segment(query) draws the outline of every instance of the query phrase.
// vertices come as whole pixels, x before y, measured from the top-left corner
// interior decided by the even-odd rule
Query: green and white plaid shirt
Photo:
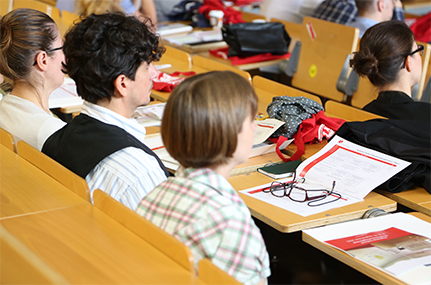
[[[214,264],[242,283],[251,285],[270,275],[268,254],[261,234],[251,217],[249,210],[237,193],[224,177],[207,168],[197,169],[186,169],[180,168],[177,172],[175,177],[170,177],[145,196],[136,209],[138,213],[181,241],[191,249],[196,267],[200,260],[206,257],[211,259]]]

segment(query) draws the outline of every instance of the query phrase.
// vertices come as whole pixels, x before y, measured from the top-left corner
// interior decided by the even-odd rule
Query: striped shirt
[[[325,0],[315,9],[311,15],[313,17],[332,22],[342,24],[348,24],[356,20],[359,15],[356,5],[354,0]],[[404,15],[402,7],[395,7],[392,19],[397,20],[404,21]]]
[[[156,159],[142,150],[134,147],[127,147],[116,152],[103,159],[85,178],[89,186],[92,196],[94,189],[101,189],[126,206],[133,210],[135,209],[142,198],[156,186],[166,179],[164,172],[160,167]],[[135,120],[126,118],[108,109],[88,102],[84,102],[81,113],[85,114],[104,123],[120,127],[138,139],[143,142],[146,132],[145,128],[140,125]]]
[[[163,182],[147,195],[138,206],[136,212],[181,241],[191,249],[196,267],[198,262],[205,257],[210,258],[214,264],[244,284],[255,284],[270,275],[269,259],[263,239],[259,230],[252,219],[249,210],[237,193],[224,177],[207,168],[197,169],[190,168],[186,169],[180,168],[177,172],[175,177],[169,177],[167,181]]]

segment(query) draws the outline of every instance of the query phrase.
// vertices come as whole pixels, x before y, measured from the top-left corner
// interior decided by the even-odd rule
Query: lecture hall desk
[[[303,241],[309,244],[327,254],[342,262],[358,271],[383,284],[403,284],[407,284],[389,274],[355,258],[349,255],[344,252],[319,241],[315,239],[304,233],[302,233],[302,237]],[[431,217],[428,216],[422,213],[415,212],[413,213],[408,213],[427,222],[431,222]]]
[[[47,211],[88,204],[89,203],[61,184],[44,172],[2,145],[0,145],[0,219]]]
[[[305,217],[269,204],[241,193],[239,194],[244,201],[253,216],[277,230],[284,233],[289,233],[320,226],[361,218],[365,212],[373,208],[379,208],[388,212],[396,211],[396,202],[375,192],[371,192],[365,197],[363,201],[342,207]],[[257,172],[230,177],[229,181],[234,188],[238,191],[264,184],[272,182],[274,180]]]
[[[72,284],[204,284],[196,276],[184,268],[92,205],[88,203],[83,205],[19,216],[0,220],[0,225],[4,228],[48,265]]]

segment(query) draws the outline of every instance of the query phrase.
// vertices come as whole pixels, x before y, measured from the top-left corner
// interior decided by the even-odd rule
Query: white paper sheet
[[[254,134],[253,146],[262,143],[268,139],[274,132],[282,126],[282,125],[286,123],[283,121],[271,118],[267,118],[269,119],[261,120],[255,120],[256,128]]]
[[[240,192],[297,214],[303,216],[307,216],[360,201],[371,191],[391,177],[409,165],[410,163],[358,145],[350,142],[342,138],[335,136],[328,144],[317,153],[299,165],[296,171],[298,181],[300,177],[305,177],[305,184],[312,184],[319,185],[330,191],[335,180],[334,192],[342,195],[342,199],[323,205],[312,207],[308,206],[307,202],[301,203],[292,201],[287,197],[277,198],[270,193],[253,190],[261,189],[267,185],[244,190]],[[326,200],[320,201],[323,202],[330,200],[333,197],[329,196]]]
[[[336,182],[335,191],[345,195],[362,199],[370,192],[378,186],[412,163],[373,150],[350,142],[336,135],[328,144],[317,153],[309,158],[298,167],[297,171],[297,175],[305,178],[307,182],[319,184],[326,186]]]
[[[139,107],[135,112],[132,117],[134,119],[139,123],[145,127],[148,126],[159,126],[161,125],[161,121],[166,103],[162,103],[158,104],[150,105],[143,107]]]
[[[83,101],[81,97],[78,96],[75,83],[72,79],[67,77],[61,87],[58,88],[52,92],[49,98],[49,109],[57,108],[82,105]]]
[[[270,204],[294,213],[303,216],[307,216],[315,214],[335,208],[341,207],[361,201],[363,199],[358,199],[354,197],[350,197],[343,195],[342,199],[324,205],[313,207],[308,206],[306,202],[302,203],[293,201],[287,197],[281,197],[283,198],[276,197],[270,193],[262,192],[262,188],[269,187],[271,183],[266,184],[244,190],[239,191],[239,192]],[[276,181],[284,182],[291,181],[292,178],[285,179],[279,179]],[[331,196],[322,202],[331,200],[337,197]]]

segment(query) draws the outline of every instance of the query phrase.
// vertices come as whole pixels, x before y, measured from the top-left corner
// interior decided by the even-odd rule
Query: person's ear
[[[128,87],[128,80],[129,80],[125,75],[121,74],[114,80],[114,84],[115,90],[114,94],[118,94],[116,95],[119,96],[123,97],[127,95]]]
[[[42,51],[36,55],[35,63],[34,65],[38,67],[40,70],[44,71],[47,69],[48,65],[48,56],[46,52]]]
[[[412,56],[407,56],[405,63],[405,67],[408,72],[411,72],[413,68]]]
[[[378,0],[377,3],[377,8],[379,12],[385,11],[383,10],[385,9],[387,4],[386,1],[388,0]],[[391,1],[393,0],[389,0]]]

